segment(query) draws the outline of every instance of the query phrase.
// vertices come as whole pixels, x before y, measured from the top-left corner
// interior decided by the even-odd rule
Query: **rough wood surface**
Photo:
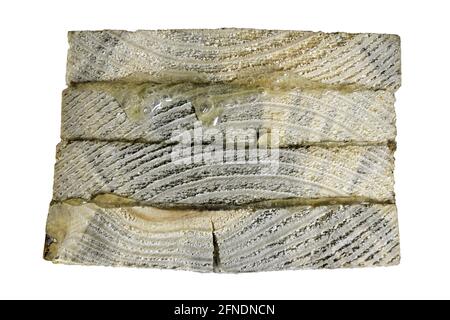
[[[162,30],[133,32],[114,30],[70,32],[67,68],[67,88],[62,95],[61,142],[57,149],[53,195],[47,222],[44,258],[56,263],[159,268],[228,273],[327,268],[342,268],[397,265],[401,259],[393,177],[396,136],[394,94],[401,84],[400,38],[396,35],[335,33],[242,29],[197,30]]]
[[[82,198],[88,200],[99,194],[112,194],[150,205],[167,206],[179,205],[196,206],[200,205],[221,207],[225,205],[239,205],[268,200],[297,198],[306,199],[315,199],[325,197],[356,197],[370,199],[377,201],[393,201],[393,152],[386,146],[304,147],[289,149],[277,149],[279,156],[274,161],[237,161],[234,156],[204,161],[204,149],[193,156],[200,160],[189,164],[173,161],[174,146],[132,143],[76,141],[61,146],[55,169],[54,200],[63,200],[74,198]]]
[[[60,263],[152,267],[193,270],[207,272],[250,272],[294,269],[355,267],[398,264],[399,260],[399,240],[395,205],[381,205],[371,204],[322,206],[318,207],[304,206],[266,209],[204,212],[186,211],[166,211],[148,207],[101,208],[93,204],[72,205],[66,204],[54,204],[50,210],[47,231],[46,259]]]
[[[238,80],[243,83],[264,81],[294,81],[302,83],[306,81],[324,85],[340,86],[350,85],[367,88],[396,90],[400,85],[400,39],[393,35],[308,32],[241,29],[222,29],[220,30],[169,30],[129,32],[116,30],[71,32],[69,36],[70,45],[67,78],[68,83],[81,82],[127,80],[132,81],[184,82],[186,79],[206,83]]]
[[[206,128],[219,129],[223,134],[231,130],[251,128],[255,130],[267,129],[278,130],[280,134],[280,144],[285,146],[319,142],[360,142],[377,143],[395,140],[395,115],[393,94],[387,91],[360,91],[346,92],[334,90],[293,89],[285,90],[273,90],[255,87],[239,87],[227,85],[198,85],[190,84],[168,85],[144,84],[114,84],[97,83],[80,85],[65,90],[63,95],[62,118],[62,138],[70,140],[77,139],[159,142],[171,139],[177,130],[193,130],[197,122]]]
[[[213,271],[213,261],[212,257],[214,250],[211,219],[207,216],[183,212],[165,212],[157,209],[146,207],[101,208],[93,204],[76,205],[62,204],[53,204],[50,209],[47,225],[47,237],[45,253],[45,258],[58,263],[116,266],[155,267],[173,269],[182,269],[200,271]]]
[[[215,221],[217,245],[220,253],[220,269],[226,272],[244,272],[267,271],[309,268],[333,268],[350,267],[385,266],[398,264],[400,260],[397,215],[395,205],[351,205],[345,206],[293,207],[282,209],[272,208],[221,217]]]

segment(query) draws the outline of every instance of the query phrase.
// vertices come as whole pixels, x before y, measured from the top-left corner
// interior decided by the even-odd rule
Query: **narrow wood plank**
[[[388,266],[398,264],[400,260],[400,251],[396,205],[361,205],[306,207],[296,207],[280,209],[272,208],[259,210],[252,212],[243,212],[228,217],[222,216],[214,221],[216,230],[215,235],[220,254],[220,269],[224,272],[249,272],[297,269],[339,268],[346,267]]]
[[[287,208],[247,209],[207,212],[161,210],[149,207],[137,207],[103,208],[91,203],[73,205],[60,203],[51,206],[47,226],[47,238],[45,258],[56,263],[179,269],[206,272],[245,272],[287,270],[292,269],[385,266],[398,264],[400,257],[396,210],[394,205],[365,204],[320,206],[299,206]]]
[[[227,205],[239,205],[263,201],[295,198],[310,199],[341,197],[370,199],[381,202],[393,201],[393,152],[386,146],[304,147],[290,149],[271,149],[269,156],[265,157],[262,149],[249,149],[248,155],[257,155],[248,159],[236,157],[237,153],[234,149],[228,150],[219,157],[210,156],[209,150],[210,146],[203,146],[198,150],[189,148],[187,154],[176,145],[105,142],[77,141],[60,145],[55,171],[54,200],[62,200],[73,198],[82,198],[87,200],[98,194],[112,194],[150,205],[165,206],[204,206],[221,207]]]
[[[183,84],[175,85],[100,83],[90,83],[66,89],[63,95],[62,114],[62,138],[69,140],[121,140],[152,142],[159,142],[173,138],[176,132],[192,130],[200,125],[204,130],[219,130],[224,135],[235,130],[275,131],[279,132],[280,146],[287,146],[326,142],[343,142],[376,143],[394,141],[396,133],[395,122],[394,95],[387,91],[366,91],[347,92],[332,90],[291,89],[287,90],[269,90],[264,88],[226,85],[206,85]]]
[[[163,211],[153,208],[124,207],[120,208],[102,208],[92,204],[75,205],[63,204],[53,204],[50,208],[47,224],[47,238],[44,258],[57,263],[114,266],[125,266],[191,270],[204,272],[213,271],[213,247],[212,225],[209,217],[196,214]]]
[[[240,29],[222,29],[218,30],[168,30],[128,32],[116,30],[69,32],[70,47],[68,60],[67,83],[123,80],[140,82],[151,81],[177,83],[189,81],[206,83],[227,81],[254,82],[293,82],[299,85],[309,81],[320,85],[343,86],[353,86],[394,91],[400,87],[400,41],[397,35],[333,33],[292,31]]]

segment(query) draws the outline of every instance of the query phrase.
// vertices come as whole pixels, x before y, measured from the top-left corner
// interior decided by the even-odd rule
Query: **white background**
[[[95,1],[91,0],[53,1],[16,1],[0,3],[0,73],[1,164],[0,169],[0,298],[66,298],[231,299],[402,298],[450,298],[449,254],[450,234],[449,146],[450,108],[449,32],[450,28],[448,1],[322,1],[318,0],[300,1],[257,1],[231,0],[209,1]],[[72,30],[113,28],[121,29],[245,27],[323,31],[398,33],[402,39],[403,86],[397,93],[398,149],[396,156],[396,188],[400,222],[402,261],[400,267],[326,271],[304,271],[233,275],[199,274],[189,272],[54,265],[42,259],[46,216],[51,195],[55,147],[59,140],[61,91],[65,88],[66,32]]]

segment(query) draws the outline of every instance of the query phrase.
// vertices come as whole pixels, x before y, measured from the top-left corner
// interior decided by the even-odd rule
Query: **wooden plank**
[[[139,82],[154,81],[167,83],[194,82],[210,83],[228,81],[264,83],[283,82],[296,86],[303,85],[307,82],[328,86],[352,86],[395,91],[400,85],[400,38],[394,35],[333,33],[272,30],[235,29],[222,29],[218,30],[174,30],[140,31],[132,32],[115,30],[93,31],[78,31],[69,33],[70,48],[68,58],[67,83],[123,80]]]
[[[193,211],[169,211],[146,207],[134,207],[104,208],[91,203],[73,205],[60,203],[51,206],[47,227],[46,259],[58,263],[179,269],[206,272],[247,272],[315,268],[362,267],[396,265],[399,261],[399,243],[395,205],[366,204],[319,206],[298,206],[287,208],[255,209],[243,209],[232,211],[199,212]]]
[[[235,150],[225,149],[225,153],[219,157],[209,156],[209,146],[203,146],[198,150],[189,148],[187,152],[171,145],[109,142],[74,141],[60,146],[55,171],[54,200],[63,200],[74,198],[90,199],[98,194],[111,194],[127,198],[135,202],[158,206],[194,206],[221,207],[229,205],[239,205],[264,201],[297,198],[305,200],[323,198],[360,198],[383,202],[394,200],[393,183],[393,152],[386,146],[304,147],[289,149],[271,149],[268,157],[264,157],[264,149],[252,149],[247,151],[252,157],[239,159]]]
[[[163,211],[153,208],[124,207],[120,208],[102,208],[92,204],[75,205],[63,204],[53,204],[50,208],[47,225],[47,237],[44,255],[45,259],[58,263],[93,265],[147,267],[209,271],[213,270],[213,247],[212,225],[209,217],[196,214]]]
[[[178,85],[90,83],[66,89],[63,95],[62,116],[62,138],[69,140],[107,140],[157,142],[171,139],[177,131],[188,131],[200,126],[205,130],[220,130],[224,136],[232,130],[278,131],[280,136],[280,146],[288,146],[326,142],[343,142],[376,143],[394,141],[396,133],[395,122],[394,95],[387,91],[360,91],[350,92],[331,90],[291,89],[287,91],[227,85],[205,85],[183,84]]]
[[[357,204],[342,206],[294,207],[281,209],[270,208],[228,216],[215,220],[215,236],[220,254],[220,269],[224,272],[249,272],[306,269],[379,266],[387,266],[399,264],[400,258],[400,252],[397,215],[395,205],[386,205]]]

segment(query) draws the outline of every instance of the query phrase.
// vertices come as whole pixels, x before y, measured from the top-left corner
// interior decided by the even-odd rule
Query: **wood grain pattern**
[[[236,161],[235,156],[204,161],[204,148],[191,157],[191,151],[187,157],[198,160],[191,163],[173,162],[174,146],[132,143],[76,141],[61,146],[55,169],[54,200],[64,200],[75,198],[90,199],[96,195],[109,193],[128,198],[140,203],[168,207],[177,205],[219,207],[245,204],[268,200],[297,198],[306,199],[326,197],[361,197],[381,202],[386,201],[393,201],[393,154],[387,146],[307,147],[291,149],[277,149],[279,155],[275,160],[259,161]]]
[[[307,81],[325,85],[339,86],[351,85],[375,89],[386,89],[394,91],[400,86],[400,39],[393,35],[333,33],[239,29],[222,29],[220,30],[168,30],[131,32],[114,30],[72,32],[69,36],[70,45],[67,78],[68,83],[123,80],[130,81],[184,82],[189,81],[208,83],[238,80],[242,82],[293,81],[303,83]]]
[[[309,268],[328,268],[386,266],[398,264],[400,260],[397,215],[395,205],[365,205],[304,207],[292,207],[283,209],[271,208],[229,216],[221,217],[223,222],[218,221],[214,222],[217,230],[215,234],[220,252],[220,269],[226,272],[244,272],[267,271]]]
[[[246,209],[231,211],[200,212],[190,211],[178,212],[145,207],[101,208],[91,203],[82,205],[54,204],[50,210],[47,233],[46,259],[59,263],[146,267],[193,270],[203,272],[250,272],[295,269],[379,266],[394,265],[399,262],[399,243],[395,205],[379,205],[373,204],[321,206],[317,207],[303,206],[254,210]]]
[[[53,204],[50,209],[47,225],[47,240],[45,252],[45,259],[58,263],[115,266],[147,267],[173,269],[182,269],[198,271],[213,271],[213,261],[212,256],[214,251],[212,231],[212,225],[209,217],[177,212],[164,212],[160,210],[151,208],[102,208],[92,204],[77,205],[61,204]]]
[[[392,266],[400,263],[400,245],[393,176],[396,135],[395,93],[401,84],[400,39],[397,35],[365,33],[361,34],[276,30],[232,29],[202,29],[138,31],[134,32],[115,30],[69,32],[69,46],[66,81],[68,85],[62,96],[61,141],[57,149],[53,194],[47,221],[44,258],[55,263],[172,269],[202,272],[234,273],[306,269]]]
[[[385,91],[365,91],[345,92],[333,90],[292,89],[288,90],[271,90],[255,87],[239,87],[228,85],[198,85],[190,84],[168,85],[144,84],[110,84],[99,83],[80,85],[67,89],[63,95],[62,118],[62,138],[69,140],[119,140],[151,142],[160,142],[171,139],[176,131],[193,130],[197,124],[206,129],[219,129],[224,135],[233,130],[264,129],[277,130],[280,134],[280,145],[287,146],[325,142],[356,142],[377,143],[395,140],[396,131],[395,124],[394,98],[392,93]]]

